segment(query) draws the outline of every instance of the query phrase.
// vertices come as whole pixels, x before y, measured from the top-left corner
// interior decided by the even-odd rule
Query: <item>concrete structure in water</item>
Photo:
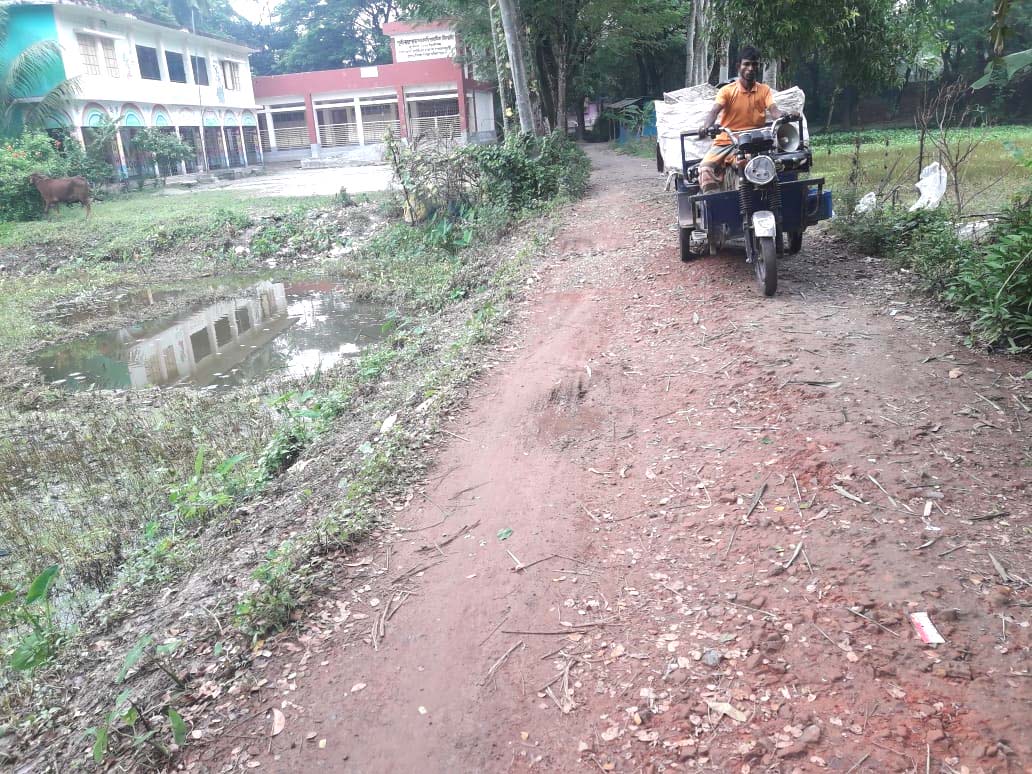
[[[394,21],[383,26],[383,32],[390,37],[393,64],[255,77],[254,97],[262,106],[258,119],[263,150],[268,159],[314,159],[348,155],[358,160],[379,158],[379,147],[387,130],[410,140],[420,138],[458,142],[490,142],[495,140],[493,86],[472,79],[467,65],[456,62],[460,44],[450,24],[444,23],[412,24]]]
[[[132,178],[154,175],[153,161],[132,146],[132,138],[144,127],[158,127],[162,132],[175,133],[195,150],[195,156],[174,168],[160,171],[166,175],[241,168],[263,164],[248,56],[251,49],[241,44],[147,21],[125,14],[67,0],[41,0],[8,6],[8,41],[0,60],[8,60],[33,42],[52,39],[60,46],[61,58],[40,77],[37,98],[64,79],[77,78],[79,93],[52,129],[63,129],[89,144],[106,117],[120,127],[106,152],[119,177]]]

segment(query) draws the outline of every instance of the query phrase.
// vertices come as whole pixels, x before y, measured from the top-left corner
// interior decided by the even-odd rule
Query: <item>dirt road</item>
[[[683,264],[678,260],[670,197],[643,161],[595,151],[592,194],[569,210],[495,365],[471,394],[468,411],[454,418],[434,473],[397,512],[397,524],[357,550],[338,589],[294,632],[265,645],[264,682],[253,694],[253,718],[213,745],[187,753],[187,766],[211,770],[402,772],[589,771],[1027,771],[1032,762],[1029,602],[1029,495],[1032,392],[1027,363],[966,350],[953,323],[907,289],[907,277],[817,234],[787,263],[777,297],[762,298],[740,253]],[[924,644],[908,617],[926,612],[946,644]]]

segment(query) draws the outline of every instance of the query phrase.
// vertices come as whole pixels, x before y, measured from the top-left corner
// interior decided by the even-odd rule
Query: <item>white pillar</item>
[[[247,151],[242,122],[243,118],[241,115],[241,124],[237,127],[240,138],[240,149],[243,156],[243,166],[245,167],[249,166],[249,162],[247,158]]]
[[[220,138],[221,142],[224,161],[226,162],[226,168],[228,169],[231,167],[228,148],[228,142],[225,130],[225,127],[219,127]]]
[[[121,130],[120,128],[115,131],[116,148],[119,156],[120,174],[127,176],[129,171],[121,136]]]
[[[364,146],[365,144],[364,128],[359,98],[354,96],[353,101],[356,119],[356,130],[358,134],[359,144]]]
[[[159,70],[161,80],[166,82],[170,81],[169,73],[168,73],[165,47],[163,41],[159,39],[156,46]]]
[[[187,174],[185,160],[181,160],[179,163],[180,174]],[[178,126],[174,126],[174,131],[176,136],[180,142],[183,142],[182,135],[180,130]]]
[[[264,111],[266,119],[266,125],[268,136],[268,140],[270,151],[275,151],[277,148],[272,111],[267,106]]]
[[[193,70],[193,66],[191,58],[191,49],[185,40],[182,47],[182,53],[186,82],[189,85],[195,85],[195,80]]]

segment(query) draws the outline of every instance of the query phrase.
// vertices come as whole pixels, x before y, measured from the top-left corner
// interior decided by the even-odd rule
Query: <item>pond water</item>
[[[342,358],[353,357],[382,338],[381,327],[388,316],[382,307],[352,301],[342,289],[331,283],[281,283],[266,281],[238,290],[233,296],[212,304],[198,304],[175,316],[121,328],[46,349],[34,359],[47,383],[69,390],[102,389],[138,389],[156,386],[188,385],[198,388],[214,389],[262,380],[273,373],[300,376],[331,367]],[[140,303],[136,293],[124,303]]]

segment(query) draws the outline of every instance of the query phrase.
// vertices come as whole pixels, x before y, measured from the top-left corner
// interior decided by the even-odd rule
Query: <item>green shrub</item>
[[[39,217],[43,210],[43,202],[38,192],[29,180],[30,175],[36,172],[51,176],[59,176],[65,174],[66,162],[48,136],[41,133],[26,133],[0,146],[0,221],[15,221],[28,220]]]
[[[404,148],[392,135],[387,137],[387,157],[399,182],[406,216],[412,223],[443,216],[451,221],[470,209],[486,206],[499,206],[515,214],[560,198],[574,198],[583,194],[587,187],[590,170],[588,159],[578,146],[559,132],[544,137],[522,134],[509,135],[501,145],[468,145],[451,149]]]
[[[1032,350],[1032,200],[1026,198],[1010,207],[984,242],[959,237],[957,223],[946,209],[911,212],[882,209],[838,221],[835,228],[857,248],[865,253],[887,257],[897,265],[913,272],[925,286],[957,309],[971,323],[971,342],[990,346],[1002,346],[1016,352]]]
[[[877,209],[872,211],[836,222],[836,229],[858,249],[868,254],[887,257],[897,265],[917,274],[928,289],[940,293],[946,290],[961,263],[967,262],[976,251],[974,244],[957,238],[956,224],[944,209],[908,211],[885,209]]]
[[[990,242],[971,259],[961,263],[945,296],[971,321],[973,339],[988,345],[1004,345],[1013,351],[1027,351],[1032,349],[1032,201],[1026,200],[1007,211],[995,229]]]

